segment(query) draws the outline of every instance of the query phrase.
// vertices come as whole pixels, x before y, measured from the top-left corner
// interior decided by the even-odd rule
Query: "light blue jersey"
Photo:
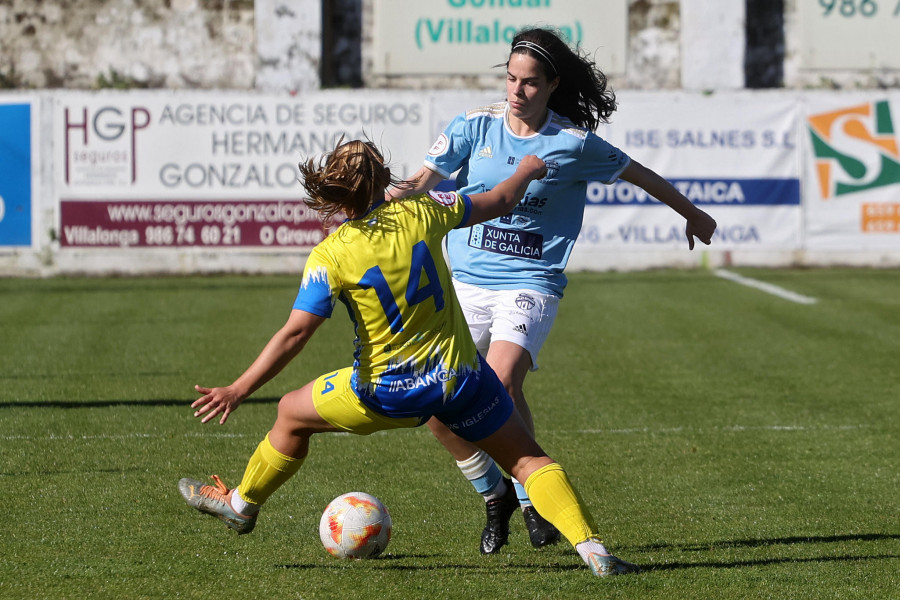
[[[460,281],[492,290],[530,289],[562,297],[567,281],[564,271],[582,224],[588,181],[614,182],[631,161],[628,156],[593,133],[550,111],[546,123],[538,133],[529,137],[519,137],[512,133],[507,124],[508,103],[501,102],[461,114],[452,121],[428,152],[425,165],[447,178],[460,168],[456,181],[458,192],[470,194],[488,191],[513,174],[519,161],[526,155],[533,154],[544,160],[548,168],[546,179],[531,182],[523,199],[511,214],[468,228],[455,230],[448,234],[447,241],[453,277]]]

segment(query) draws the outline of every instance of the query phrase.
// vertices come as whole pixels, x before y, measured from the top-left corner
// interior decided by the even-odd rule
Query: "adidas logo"
[[[525,324],[521,324],[514,327],[515,331],[527,336],[527,329]]]
[[[487,159],[493,158],[493,155],[491,146],[487,146],[483,148],[478,152],[478,156],[484,158],[489,158]]]

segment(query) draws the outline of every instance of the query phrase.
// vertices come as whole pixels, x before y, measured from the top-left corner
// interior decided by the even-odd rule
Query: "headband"
[[[537,44],[529,41],[519,41],[513,46],[512,51],[514,51],[520,48],[525,48],[536,52],[546,60],[554,70],[555,74],[559,74],[559,71],[549,52]]]

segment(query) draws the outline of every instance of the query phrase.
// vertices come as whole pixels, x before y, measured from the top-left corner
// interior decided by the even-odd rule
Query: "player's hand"
[[[415,186],[417,182],[416,180],[404,180],[385,190],[384,197],[384,201],[388,202],[401,200],[416,194]]]
[[[536,180],[543,179],[547,173],[547,169],[543,160],[534,155],[526,155],[520,162],[516,170],[527,174],[531,180]]]
[[[687,221],[686,228],[686,234],[689,244],[689,249],[693,251],[694,245],[694,236],[705,244],[710,246],[712,236],[716,229],[717,225],[716,221],[708,214],[698,209],[698,214]]]
[[[232,412],[237,409],[244,399],[230,387],[208,388],[196,385],[194,390],[203,395],[191,404],[191,408],[195,409],[194,416],[200,418],[203,425],[220,414],[219,424],[224,424]]]

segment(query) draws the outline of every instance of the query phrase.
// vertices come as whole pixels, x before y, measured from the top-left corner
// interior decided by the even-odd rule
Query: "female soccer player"
[[[418,426],[432,417],[495,458],[500,466],[524,482],[537,509],[564,534],[597,576],[634,572],[638,567],[612,556],[598,539],[593,521],[572,487],[564,470],[538,446],[499,380],[475,348],[458,305],[442,255],[442,240],[451,228],[472,225],[508,212],[522,197],[529,182],[547,174],[543,161],[534,156],[525,156],[510,177],[486,193],[473,195],[433,192],[397,204],[382,201],[392,177],[379,151],[369,142],[353,141],[340,145],[317,164],[311,160],[300,166],[310,205],[328,220],[341,212],[349,218],[311,252],[290,317],[247,370],[228,387],[195,387],[202,396],[191,405],[204,424],[218,416],[223,424],[244,399],[277,374],[302,348],[340,300],[349,310],[357,329],[353,366],[324,375],[281,398],[274,426],[252,455],[238,488],[229,490],[215,475],[216,487],[185,477],[178,486],[188,505],[217,517],[240,534],[253,530],[262,503],[299,469],[308,453],[311,434],[340,431],[364,435],[383,429]]]
[[[530,185],[523,199],[512,211],[483,225],[451,231],[446,239],[453,281],[473,338],[515,402],[529,429],[534,433],[533,420],[523,392],[525,374],[538,368],[538,354],[552,327],[567,281],[563,272],[582,224],[588,181],[611,183],[619,178],[639,186],[686,218],[688,248],[694,248],[694,236],[709,245],[717,223],[662,178],[593,133],[599,123],[606,122],[616,108],[615,95],[607,87],[607,77],[587,58],[572,50],[551,30],[534,28],[520,31],[512,41],[507,67],[506,101],[469,111],[454,118],[430,149],[424,165],[407,186],[390,192],[396,198],[429,190],[458,170],[457,189],[465,194],[490,190],[508,176],[526,154],[541,155],[550,171],[547,177]],[[510,516],[521,505],[532,544],[537,548],[557,541],[560,534],[534,511],[526,491],[515,479],[513,492],[490,456],[456,435],[437,419],[430,420],[429,427],[457,461],[460,470],[487,501],[487,523],[482,533],[481,553],[494,554],[507,542]]]

